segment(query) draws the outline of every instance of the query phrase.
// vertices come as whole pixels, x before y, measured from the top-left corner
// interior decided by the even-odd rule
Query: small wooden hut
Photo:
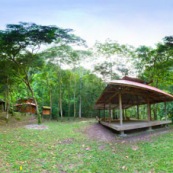
[[[135,129],[144,128],[148,128],[151,130],[152,126],[166,125],[171,123],[171,121],[166,118],[166,120],[164,121],[153,120],[151,117],[151,106],[152,104],[161,103],[161,102],[165,103],[165,114],[166,112],[166,102],[168,102],[173,101],[173,96],[157,88],[150,86],[145,82],[135,78],[125,77],[121,80],[115,80],[107,83],[107,85],[103,92],[96,102],[95,106],[96,107],[94,108],[99,110],[99,112],[103,111],[103,117],[99,118],[100,123],[111,128],[121,132],[122,137],[124,135],[124,131]],[[137,117],[137,118],[132,120],[125,118],[124,113],[128,108],[132,107],[136,105]],[[139,117],[139,109],[140,105],[146,105],[147,107],[147,119],[145,120],[140,120]],[[113,117],[113,113],[115,109],[118,109],[118,118],[114,119]],[[105,112],[107,109],[109,113],[109,117],[105,117]]]
[[[4,101],[0,99],[0,112],[6,111],[5,110],[5,101]]]
[[[16,111],[24,113],[28,113],[35,114],[36,112],[36,105],[33,98],[28,98],[26,99],[20,99],[18,100],[16,106],[15,104],[16,110]]]
[[[43,106],[42,109],[42,115],[51,115],[51,107],[47,106]]]

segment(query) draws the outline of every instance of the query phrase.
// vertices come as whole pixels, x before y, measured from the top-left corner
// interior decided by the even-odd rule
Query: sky
[[[6,24],[15,24],[21,21],[24,22],[32,22],[43,25],[55,25],[59,27],[73,29],[75,34],[86,40],[89,47],[93,45],[97,41],[103,42],[108,38],[122,44],[128,44],[136,47],[141,45],[152,46],[161,41],[166,36],[173,35],[173,0],[0,0],[0,30],[5,29]]]

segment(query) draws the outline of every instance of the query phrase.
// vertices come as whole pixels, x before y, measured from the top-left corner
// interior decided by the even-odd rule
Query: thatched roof
[[[42,106],[43,109],[51,109],[51,107],[47,106]]]
[[[26,102],[34,103],[34,99],[32,98],[21,98],[17,100],[17,102],[18,104]]]
[[[173,101],[173,96],[159,89],[148,85],[141,82],[136,82],[128,80],[113,80],[115,81],[108,82],[106,87],[103,92],[99,98],[96,102],[95,107],[95,109],[108,109],[110,106],[110,104],[112,108],[118,108],[119,104],[119,98],[118,96],[120,92],[122,96],[122,104],[123,108],[127,108],[136,105],[140,105],[148,103],[152,104],[156,103]]]

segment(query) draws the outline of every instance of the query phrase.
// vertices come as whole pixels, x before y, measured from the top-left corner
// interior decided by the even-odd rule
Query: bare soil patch
[[[20,119],[19,120],[15,118],[17,117],[13,116],[10,115],[9,118],[9,120],[7,124],[5,121],[1,122],[0,120],[0,129],[5,127],[6,128],[15,128],[22,127],[26,125],[32,124],[36,124],[37,122],[37,118],[34,116],[29,115],[25,116],[25,115],[20,116]]]
[[[26,125],[25,128],[30,129],[41,130],[48,129],[48,126],[35,124],[29,124],[31,125]]]
[[[99,141],[108,142],[119,142],[128,143],[147,140],[148,141],[152,141],[152,138],[155,136],[162,135],[160,134],[168,133],[173,130],[172,126],[171,126],[168,128],[164,128],[155,129],[151,132],[149,132],[145,129],[140,129],[126,132],[127,136],[122,138],[123,137],[119,137],[119,133],[118,132],[104,126],[98,123],[94,123],[85,128],[84,132],[90,139]]]
[[[89,138],[94,139],[99,141],[110,142],[115,140],[115,134],[114,132],[98,123],[96,123],[89,125],[84,131],[84,132]]]

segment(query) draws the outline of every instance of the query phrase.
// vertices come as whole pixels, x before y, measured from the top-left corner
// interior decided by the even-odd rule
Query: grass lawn
[[[147,173],[150,172],[173,172],[173,134],[171,131],[165,134],[158,135],[147,141],[129,142],[131,141],[126,142],[122,139],[117,142],[104,142],[88,138],[83,132],[84,128],[95,122],[91,121],[69,122],[47,122],[43,124],[48,126],[48,129],[42,130],[27,129],[23,126],[19,127],[12,127],[4,126],[0,128],[0,172],[4,173],[5,172],[11,173],[16,172],[31,172],[35,173],[39,172],[44,173],[51,172],[57,172],[64,173],[68,172],[85,173],[105,173],[128,172],[136,173],[141,172]]]

